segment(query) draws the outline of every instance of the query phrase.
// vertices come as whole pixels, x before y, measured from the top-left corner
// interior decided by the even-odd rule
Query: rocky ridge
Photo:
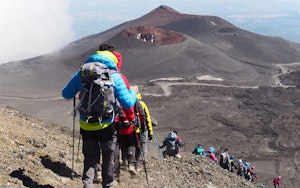
[[[74,170],[75,174],[74,179],[70,178],[72,173],[73,133],[71,128],[62,127],[53,123],[34,118],[9,107],[4,108],[0,108],[0,135],[1,133],[0,148],[1,155],[0,162],[0,187],[50,187],[71,188],[82,187],[81,176],[83,161],[82,153],[78,151],[78,131],[75,132],[74,163]],[[245,187],[258,187],[256,183],[247,182],[242,178],[221,168],[207,158],[197,157],[187,153],[183,153],[183,159],[176,159],[170,158],[162,160],[159,155],[155,155],[154,148],[146,164],[149,187],[161,188],[176,187],[222,188],[226,187],[230,188]],[[122,188],[129,187],[147,187],[147,179],[144,171],[134,177],[130,177],[129,172],[121,171],[121,181],[116,187]],[[101,187],[101,184],[95,184],[95,187]]]

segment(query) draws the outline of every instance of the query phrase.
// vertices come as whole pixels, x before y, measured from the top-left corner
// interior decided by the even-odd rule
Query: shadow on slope
[[[49,185],[41,185],[38,183],[34,181],[29,177],[24,174],[24,170],[20,169],[13,171],[10,175],[11,177],[16,178],[22,181],[24,186],[26,187],[35,188],[35,187],[38,188],[54,188],[53,186]]]

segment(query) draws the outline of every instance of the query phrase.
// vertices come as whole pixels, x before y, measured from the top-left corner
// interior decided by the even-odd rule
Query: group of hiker
[[[208,157],[209,158],[213,161],[221,166],[222,168],[234,173],[235,169],[237,175],[243,177],[243,175],[246,180],[253,182],[255,177],[257,180],[258,176],[255,172],[255,166],[250,164],[250,162],[243,162],[241,158],[237,160],[239,161],[235,162],[235,156],[233,155],[229,155],[228,150],[228,148],[225,148],[223,152],[220,153],[220,158],[218,159],[215,154],[215,150],[214,147],[209,147],[209,149],[205,150],[203,145],[202,144],[198,144],[192,152],[192,154],[194,154],[198,156]],[[279,188],[281,176],[277,176],[273,181],[274,186],[275,188]]]
[[[236,164],[234,155],[229,155],[228,150],[226,147],[222,153],[220,153],[220,158],[218,159],[215,155],[215,151],[214,147],[211,147],[207,150],[205,150],[203,146],[200,144],[191,152],[194,154],[198,156],[203,156],[208,157],[215,162],[219,164],[222,168],[227,170],[233,173],[236,169],[236,174],[240,176],[244,176],[245,179],[249,181],[254,181],[254,177],[256,180],[258,177],[255,172],[255,166],[249,164],[251,163],[248,162],[243,162],[240,158]]]
[[[80,114],[79,122],[82,141],[82,152],[84,156],[82,181],[85,188],[93,188],[95,179],[101,179],[103,188],[113,188],[120,177],[120,172],[121,166],[125,167],[131,175],[135,175],[142,170],[146,160],[147,141],[152,140],[153,134],[152,120],[146,103],[142,101],[142,97],[137,86],[131,86],[128,81],[125,75],[121,74],[122,56],[111,44],[101,44],[98,51],[86,59],[84,63],[62,90],[62,96],[67,99],[74,98],[74,120],[77,110]],[[219,163],[221,167],[231,172],[237,171],[237,175],[244,176],[247,180],[252,181],[258,177],[254,171],[254,166],[250,166],[249,162],[243,163],[240,158],[237,164],[234,161],[234,156],[228,154],[228,149],[225,149],[220,155],[220,160],[218,160],[215,154],[215,150],[212,146],[207,150],[200,144],[191,152],[196,155],[208,157],[214,161]],[[176,130],[171,130],[163,141],[163,145],[159,145],[159,151],[166,146],[166,150],[162,152],[162,157],[173,156],[181,159],[180,148],[184,146],[184,143]],[[280,175],[274,182],[275,188],[278,188],[280,184]],[[77,107],[75,104],[76,97],[78,93],[80,101]]]
[[[153,34],[145,33],[140,33],[137,35],[137,39],[141,39],[146,42],[147,41],[151,41],[152,45],[154,43],[155,37]]]
[[[85,188],[94,188],[93,182],[96,176],[101,171],[102,188],[113,188],[120,175],[120,160],[127,166],[129,173],[133,175],[142,169],[142,162],[145,162],[146,148],[146,141],[152,139],[153,131],[149,111],[146,104],[142,101],[142,97],[137,86],[131,86],[128,81],[125,75],[121,74],[122,56],[111,44],[101,44],[97,52],[89,57],[62,90],[62,96],[67,99],[76,98],[77,93],[79,93],[79,104],[74,111],[74,117],[78,110],[80,114],[79,122],[82,141],[82,151],[84,156],[82,181]]]

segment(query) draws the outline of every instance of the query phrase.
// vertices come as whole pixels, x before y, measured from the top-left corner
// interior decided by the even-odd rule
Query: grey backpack
[[[80,70],[80,74],[82,82],[80,93],[80,103],[78,109],[80,113],[86,117],[86,122],[91,123],[102,122],[102,120],[113,118],[115,114],[116,99],[114,95],[114,90],[113,88],[114,84],[111,77],[111,74],[117,71],[110,70],[107,66],[101,63],[97,62],[90,63],[86,63],[82,66]]]

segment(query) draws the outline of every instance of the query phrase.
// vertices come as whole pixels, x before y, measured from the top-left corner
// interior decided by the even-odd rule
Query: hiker
[[[138,136],[139,142],[139,143],[136,148],[136,170],[138,171],[142,170],[141,165],[142,160],[146,160],[147,140],[152,140],[153,133],[152,122],[150,114],[148,108],[146,104],[142,99],[142,96],[139,92],[137,95],[136,111],[137,115],[138,116],[140,121],[140,125],[137,129],[136,132]]]
[[[120,150],[122,155],[121,155],[123,163],[122,163],[124,167],[128,167],[128,172],[133,175],[137,174],[136,173],[134,162],[135,163],[136,144],[137,142],[135,132],[137,123],[136,122],[137,119],[134,111],[135,109],[135,105],[129,109],[125,109],[121,106],[120,105],[119,112],[119,113],[115,120],[117,127],[118,138],[117,145],[117,149],[118,149],[115,154],[115,176],[117,181],[120,181]],[[130,85],[126,76],[121,73],[121,67],[123,63],[121,53],[120,53],[112,48],[113,52],[117,58],[118,60],[117,68],[127,88],[130,88]]]
[[[119,132],[118,130],[119,136],[119,141],[121,152],[122,166],[125,170],[128,166],[129,173],[132,175],[135,175],[142,169],[141,164],[141,149],[140,135],[137,133],[141,126],[145,126],[141,124],[141,119],[144,123],[146,116],[140,103],[138,99],[137,99],[135,104],[132,110],[133,110],[136,118],[134,125],[128,126],[126,128],[126,116],[124,113],[120,117],[118,122],[119,124]]]
[[[220,154],[220,158],[219,163],[220,165],[223,169],[227,169],[229,172],[230,168],[230,157],[228,153],[228,149],[226,148],[223,150],[225,151]]]
[[[134,121],[130,121],[123,111],[121,109],[120,115],[120,119],[118,122],[118,134],[119,144],[121,151],[123,164],[125,164],[128,168],[128,172],[132,175],[138,174],[137,173],[135,167],[135,157],[137,141],[136,132],[136,124]]]
[[[136,143],[136,141],[132,142],[129,143],[127,147],[124,143],[125,136],[126,137],[130,137],[130,133],[135,129],[136,123],[136,117],[134,112],[135,106],[135,104],[133,107],[129,109],[125,109],[121,107],[119,109],[119,114],[116,118],[115,121],[117,125],[117,130],[118,135],[117,144],[115,155],[115,178],[119,183],[120,181],[120,151],[121,151],[123,155],[122,154],[123,167],[127,168],[128,164],[127,157],[128,151],[128,147],[130,147],[130,152],[131,150],[130,157],[133,152],[135,148],[133,148]],[[113,48],[109,49],[112,50],[115,56],[117,57],[118,61],[117,67],[120,74],[128,89],[130,89],[130,85],[127,78],[124,74],[121,73],[121,67],[123,63],[121,53],[117,51]],[[129,173],[134,174],[135,174],[135,171],[131,166]],[[132,167],[132,164],[134,160],[130,159],[130,163]],[[130,127],[124,128],[130,123]],[[122,136],[123,135],[120,141],[120,132]]]
[[[107,51],[105,50],[112,52],[116,57],[118,62],[117,65],[117,70],[121,76],[128,90],[131,87],[126,76],[125,75],[121,73],[121,67],[123,63],[121,53],[115,50],[114,46],[110,45],[111,44],[104,43],[99,46],[99,51]],[[120,147],[119,134],[117,134],[117,140],[115,152],[114,161],[114,177],[117,182],[120,182]],[[122,109],[123,115],[127,117],[127,121],[133,122],[135,121],[134,106],[132,108],[128,109]],[[119,112],[118,110],[119,115],[115,118],[115,122],[117,126],[116,126],[118,131],[119,130],[120,110],[123,107],[119,107]],[[98,169],[100,168],[96,168],[96,176],[95,180],[99,182],[102,178],[101,178],[97,175],[101,174],[101,171]],[[99,164],[96,165],[96,167],[100,166],[100,161],[99,159]],[[116,132],[119,133],[119,131]]]
[[[101,147],[102,159],[102,186],[105,188],[112,188],[114,183],[114,155],[116,144],[117,135],[116,132],[116,125],[114,121],[114,115],[106,113],[107,116],[98,118],[102,122],[94,122],[81,111],[80,112],[80,118],[79,122],[80,126],[80,133],[82,136],[83,143],[82,150],[84,157],[84,167],[82,179],[85,188],[93,188],[93,181],[95,174],[95,165],[99,163],[100,155],[100,149]],[[121,76],[117,71],[117,64],[118,62],[116,56],[111,52],[107,50],[101,51],[100,46],[98,51],[89,57],[84,64],[88,64],[92,62],[99,62],[100,65],[105,65],[112,71],[111,78],[113,82],[114,95],[124,109],[130,109],[136,103],[136,94],[139,89],[135,86],[128,90]],[[62,96],[67,99],[75,97],[78,92],[81,91],[82,85],[82,80],[80,70],[78,70],[66,86],[62,90]]]
[[[250,178],[250,173],[249,169],[250,167],[250,163],[249,162],[245,162],[244,165],[244,178],[247,180],[251,179]]]
[[[273,181],[274,187],[275,188],[279,188],[281,181],[281,176],[276,177]]]
[[[243,166],[245,166],[242,160],[243,159],[239,159],[238,161],[237,174],[237,175],[242,176],[244,175],[245,171],[245,167]]]
[[[218,160],[216,156],[215,155],[214,151],[215,151],[214,147],[210,147],[208,151],[207,149],[207,157],[208,157],[212,160],[217,163]]]
[[[163,152],[163,157],[166,158],[166,156],[175,156],[173,157],[181,158],[181,155],[179,154],[180,150],[179,151],[180,147],[184,146],[184,144],[180,138],[178,140],[177,136],[176,131],[169,131],[169,132],[166,138],[164,139],[163,143],[164,144],[158,147],[163,148],[166,146],[167,146],[166,150],[164,151]]]
[[[192,154],[195,154],[197,156],[206,156],[204,148],[201,144],[198,144],[196,148],[192,151]]]
[[[176,146],[177,154],[175,155],[177,158],[181,158],[181,153],[180,155],[181,150],[180,150],[185,144],[181,139],[180,135],[179,135],[177,130],[173,130],[173,131],[177,136],[177,141],[178,145],[177,143]]]
[[[234,172],[234,169],[237,169],[237,167],[234,162],[235,157],[233,156],[235,155],[231,155],[230,158],[230,172]]]
[[[248,174],[246,179],[249,181],[253,182],[255,177],[257,180],[258,177],[255,172],[255,170],[254,172],[255,166],[250,166],[252,167],[248,167],[247,170],[247,174]]]
[[[147,104],[142,100],[142,94],[140,93],[137,94],[137,99],[141,105],[142,107],[141,111],[139,113],[140,117],[141,129],[137,129],[137,133],[142,133],[140,134],[141,138],[141,144],[144,154],[144,158],[146,158],[147,142],[147,140],[152,140],[153,134],[152,120],[150,114]],[[145,117],[143,117],[143,114],[145,114]]]

